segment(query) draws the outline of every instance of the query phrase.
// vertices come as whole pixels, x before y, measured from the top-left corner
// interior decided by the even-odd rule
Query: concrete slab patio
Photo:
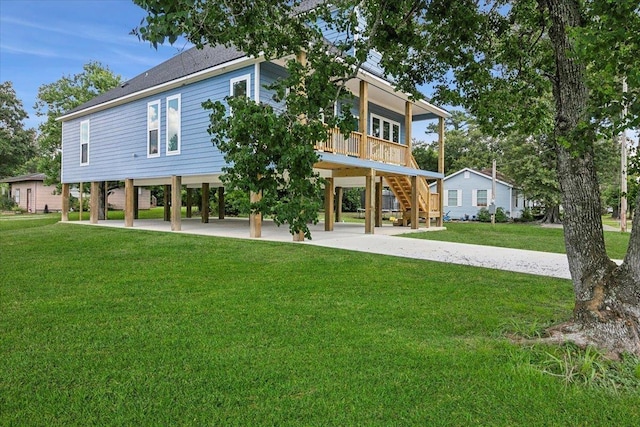
[[[278,227],[272,221],[264,220],[262,228],[262,240],[312,245],[393,256],[449,263],[569,279],[570,275],[566,255],[561,254],[427,240],[398,237],[398,235],[426,231],[426,227],[415,230],[405,227],[396,227],[389,224],[376,228],[374,234],[364,234],[364,224],[352,223],[336,223],[332,232],[326,232],[322,223],[311,226],[311,230],[313,239],[302,242],[293,242],[286,226]],[[183,219],[180,233],[245,239],[249,240],[249,221],[242,218],[212,219],[206,224],[201,223],[199,218]],[[136,220],[132,230],[145,230],[171,232],[170,223],[160,220]],[[116,220],[98,221],[98,226],[124,228],[124,222]],[[72,223],[75,224],[92,225],[87,221]],[[428,230],[438,230],[432,227]]]

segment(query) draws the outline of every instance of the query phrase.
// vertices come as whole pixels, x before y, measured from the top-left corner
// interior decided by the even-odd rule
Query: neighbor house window
[[[15,189],[14,192],[14,199],[15,203],[19,205],[20,203],[20,189]]]
[[[160,100],[155,101],[147,103],[147,157],[157,157],[160,155],[159,138],[160,109]]]
[[[85,165],[89,163],[89,151],[90,131],[89,120],[80,122],[80,164]]]
[[[371,114],[371,127],[370,131],[372,136],[383,139],[388,141],[392,141],[398,143],[400,142],[400,124],[394,121],[378,116]]]
[[[179,94],[167,98],[166,103],[166,151],[167,155],[171,155],[180,154],[181,142],[181,97]]]
[[[460,206],[462,205],[461,201],[462,195],[462,190],[447,190],[447,206],[454,206],[452,207]]]
[[[476,190],[476,201],[475,206],[481,207],[485,207],[488,206],[488,190]]]

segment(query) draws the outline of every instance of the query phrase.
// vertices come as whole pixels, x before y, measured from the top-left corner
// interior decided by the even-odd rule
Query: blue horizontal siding
[[[273,99],[275,91],[264,87],[271,85],[279,80],[285,79],[287,75],[286,69],[273,63],[265,62],[260,64],[260,102],[266,104],[274,106],[278,110],[282,110],[284,103],[276,103]]]
[[[444,197],[445,205],[447,202],[447,190],[462,190],[462,206],[443,206],[443,212],[449,212],[451,219],[460,219],[468,215],[470,219],[477,215],[481,208],[476,206],[472,206],[472,196],[473,190],[487,190],[491,191],[492,185],[491,179],[480,176],[472,172],[469,173],[469,178],[464,178],[464,171],[452,177],[445,179],[443,185],[445,192]],[[519,204],[518,208],[513,207],[510,212],[511,200],[510,187],[499,182],[496,182],[496,192],[495,199],[496,207],[501,207],[513,217],[519,217],[522,209],[522,200]],[[434,186],[431,191],[435,191]]]
[[[254,66],[249,66],[226,74],[208,79],[123,105],[72,120],[63,123],[63,147],[62,182],[69,182],[115,180],[122,180],[128,178],[156,178],[178,175],[186,176],[190,175],[220,173],[225,163],[221,153],[212,145],[211,138],[207,131],[209,120],[208,111],[204,110],[201,104],[208,99],[214,100],[222,100],[229,95],[231,79],[247,74],[251,75],[251,87],[250,96],[254,98]],[[181,151],[179,155],[166,155],[166,97],[181,94]],[[160,157],[147,158],[147,103],[160,99]],[[79,133],[80,121],[90,120],[90,134],[89,165],[80,166],[80,137]]]

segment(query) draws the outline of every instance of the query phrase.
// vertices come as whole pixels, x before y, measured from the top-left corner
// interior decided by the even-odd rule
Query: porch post
[[[139,219],[139,195],[140,187],[134,185],[133,189],[134,199],[133,205],[134,213],[134,219]]]
[[[380,181],[375,183],[375,227],[382,227],[382,192],[383,188],[382,183],[382,177],[380,177]]]
[[[218,197],[218,219],[222,220],[225,219],[225,191],[224,187],[218,187],[217,193]]]
[[[365,159],[369,157],[366,152],[366,145],[368,130],[368,82],[361,80],[359,87],[359,132],[363,135],[360,142],[359,153],[359,157]]]
[[[411,229],[419,229],[419,210],[418,201],[417,176],[411,176]]]
[[[335,222],[341,223],[342,219],[342,210],[343,192],[343,188],[341,187],[335,187],[335,212],[336,210],[335,218]]]
[[[428,182],[425,179],[427,194],[426,200],[425,202],[427,214],[426,223],[426,228],[430,228],[431,216],[431,190]]]
[[[134,223],[134,215],[135,193],[135,188],[133,184],[133,179],[126,179],[125,182],[125,227],[132,227]]]
[[[99,208],[100,183],[98,182],[91,182],[90,193],[90,224],[98,224]]]
[[[171,183],[171,203],[172,207],[171,212],[171,231],[181,231],[181,176],[173,175]]]
[[[171,187],[168,185],[164,185],[163,197],[164,209],[164,221],[170,221],[171,217],[170,216],[170,199]]]
[[[444,147],[445,141],[444,137],[445,129],[445,121],[443,117],[439,117],[438,130],[439,143],[438,166],[438,172],[444,175],[445,171],[444,164]],[[443,179],[439,178],[437,181],[437,189],[439,200],[439,216],[437,217],[436,224],[439,228],[443,226],[443,208],[444,192]]]
[[[406,154],[405,162],[406,166],[411,167],[412,161],[412,103],[409,101],[405,101],[405,136]]]
[[[61,221],[66,222],[68,222],[69,218],[68,216],[69,212],[70,187],[69,184],[65,183],[66,184],[62,184],[62,195],[61,193],[62,201],[62,206]]]
[[[374,234],[374,225],[375,198],[373,193],[374,189],[375,174],[375,170],[370,169],[365,179],[365,234]]]
[[[326,178],[325,183],[325,204],[324,208],[325,214],[325,231],[333,231],[334,227],[334,182],[333,178]]]
[[[192,188],[187,187],[186,190],[186,218],[192,218],[192,192],[193,192]]]
[[[251,212],[249,217],[250,221],[250,238],[261,238],[261,231],[262,217],[261,213],[257,213]],[[250,202],[255,203],[261,200],[261,193],[250,192]]]
[[[209,205],[210,183],[202,183],[201,190],[201,223],[209,223]]]

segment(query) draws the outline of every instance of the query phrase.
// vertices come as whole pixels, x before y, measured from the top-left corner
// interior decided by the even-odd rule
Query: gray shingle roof
[[[201,49],[193,47],[125,82],[120,86],[106,92],[67,112],[67,114],[72,113],[148,89],[198,72],[245,56],[245,54],[232,47],[217,46],[213,47],[205,46]]]
[[[33,174],[29,174],[11,177],[7,177],[1,180],[0,181],[0,182],[5,183],[10,183],[28,181],[44,181],[45,177],[45,173],[31,173]]]

